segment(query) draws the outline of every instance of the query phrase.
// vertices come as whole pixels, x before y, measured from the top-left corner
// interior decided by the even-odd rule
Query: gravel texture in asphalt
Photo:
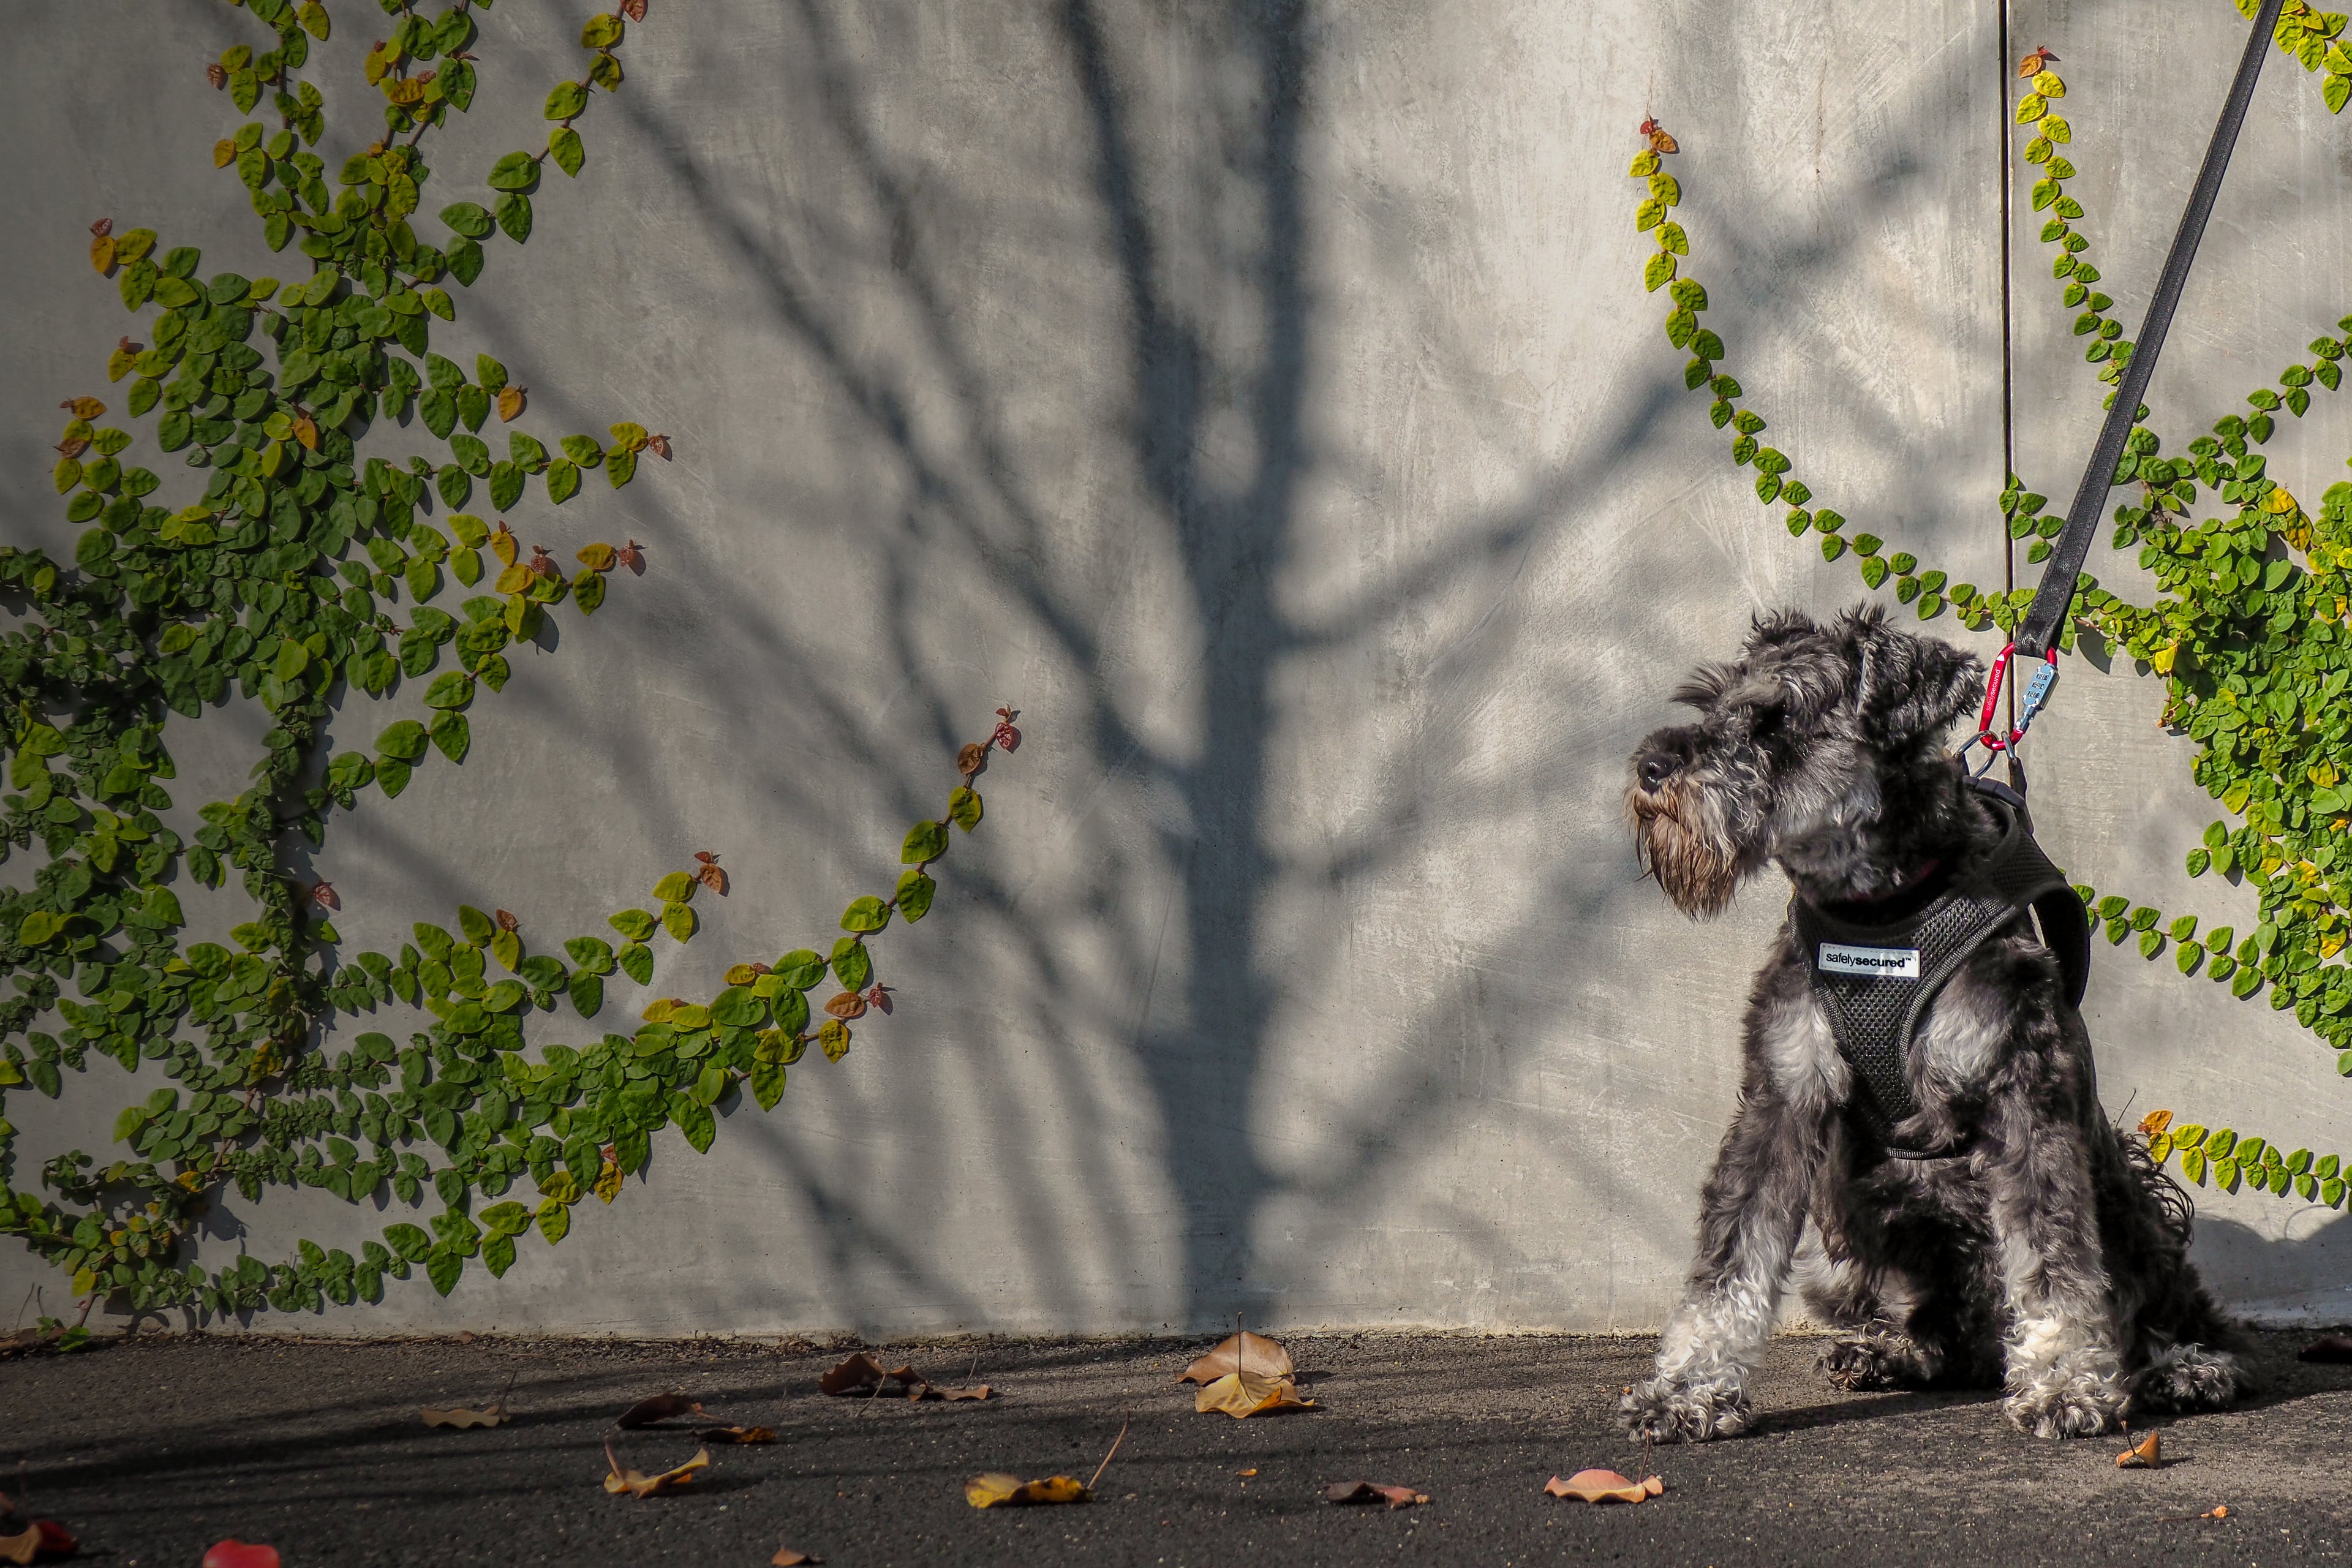
[[[1595,1465],[1641,1476],[1645,1459],[1614,1431],[1613,1398],[1647,1363],[1648,1339],[1360,1334],[1287,1341],[1316,1409],[1249,1418],[1198,1414],[1176,1374],[1207,1341],[956,1341],[881,1346],[882,1358],[948,1383],[987,1382],[998,1396],[961,1405],[819,1394],[818,1375],[856,1346],[499,1340],[354,1343],[257,1337],[165,1338],[0,1363],[0,1487],[80,1533],[86,1557],[115,1568],[194,1568],[209,1544],[228,1537],[276,1545],[289,1568],[766,1564],[786,1544],[844,1568],[943,1563],[1095,1564],[1631,1563],[1690,1564],[2273,1564],[2352,1562],[2352,1367],[2298,1363],[2301,1333],[2263,1335],[2256,1353],[2266,1391],[2236,1411],[2163,1422],[2164,1468],[2119,1470],[2113,1436],[2057,1445],[2012,1433],[1991,1394],[1846,1394],[1812,1373],[1820,1341],[1776,1340],[1754,1386],[1762,1422],[1754,1436],[1651,1456],[1665,1493],[1642,1505],[1591,1505],[1544,1496],[1546,1479]],[[641,1396],[674,1390],[701,1401],[710,1424],[772,1426],[774,1446],[710,1448],[714,1465],[690,1494],[634,1500],[602,1489],[608,1440],[623,1465],[655,1472],[693,1455],[696,1421],[616,1434],[612,1418]],[[982,1470],[1087,1478],[1126,1421],[1129,1428],[1088,1505],[976,1510],[962,1484]],[[1399,1511],[1325,1503],[1327,1485],[1352,1479],[1412,1486],[1431,1500]],[[427,1429],[420,1406],[494,1402],[503,1392],[513,1420],[494,1429]]]

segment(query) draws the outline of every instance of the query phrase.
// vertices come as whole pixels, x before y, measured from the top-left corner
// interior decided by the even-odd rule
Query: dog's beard
[[[1730,903],[1743,872],[1740,856],[1727,839],[1693,826],[1691,806],[1672,786],[1653,794],[1635,787],[1627,793],[1628,808],[1633,819],[1638,857],[1646,874],[1654,878],[1672,901],[1685,913],[1696,918],[1717,914]]]

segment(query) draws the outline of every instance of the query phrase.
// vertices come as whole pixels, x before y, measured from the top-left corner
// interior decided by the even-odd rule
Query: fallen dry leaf
[[[1381,1485],[1366,1481],[1335,1483],[1327,1488],[1326,1500],[1334,1504],[1364,1504],[1382,1501],[1391,1510],[1429,1503],[1429,1497],[1408,1487]]]
[[[1661,1478],[1653,1475],[1637,1483],[1613,1470],[1585,1469],[1564,1480],[1555,1475],[1543,1489],[1548,1495],[1561,1498],[1576,1498],[1591,1503],[1615,1502],[1638,1503],[1661,1494],[1664,1489]]]
[[[813,1554],[802,1552],[787,1547],[781,1547],[770,1562],[778,1568],[800,1568],[803,1565],[821,1564],[824,1560]]]
[[[672,1469],[649,1477],[633,1468],[624,1471],[614,1458],[608,1444],[606,1451],[612,1472],[604,1480],[604,1490],[616,1495],[624,1492],[639,1499],[666,1494],[691,1487],[699,1472],[709,1468],[710,1461],[706,1448],[699,1448],[692,1458]]]
[[[1200,1386],[1196,1397],[1196,1413],[1223,1412],[1238,1419],[1262,1413],[1289,1408],[1316,1409],[1315,1402],[1300,1397],[1290,1378],[1259,1378],[1244,1373],[1229,1373]]]
[[[275,1548],[265,1544],[243,1542],[232,1538],[217,1542],[206,1552],[200,1568],[279,1568],[280,1559]]]
[[[703,1415],[703,1405],[682,1394],[672,1393],[647,1397],[632,1405],[616,1418],[615,1425],[624,1429],[635,1429],[656,1424],[684,1415]]]
[[[2116,1463],[2118,1468],[2161,1468],[2161,1432],[2152,1430],[2138,1443],[2116,1456]]]
[[[478,1410],[460,1407],[446,1408],[423,1407],[420,1413],[426,1426],[435,1427],[446,1426],[461,1429],[476,1427],[496,1427],[510,1418],[502,1405],[495,1404]]]
[[[502,422],[511,422],[523,412],[528,388],[509,384],[501,389],[497,397],[497,407]]]
[[[1177,1381],[1205,1384],[1223,1375],[1235,1373],[1265,1379],[1292,1378],[1297,1374],[1295,1365],[1285,1346],[1271,1339],[1244,1331],[1231,1336],[1189,1364]]]
[[[993,1472],[974,1477],[966,1483],[966,1498],[973,1508],[1076,1503],[1088,1500],[1091,1494],[1084,1484],[1066,1475],[1025,1482],[1010,1473]]]
[[[2340,1364],[2352,1363],[2352,1335],[2330,1334],[2316,1340],[2298,1352],[2298,1360],[2307,1363]]]
[[[859,1351],[823,1374],[819,1381],[820,1391],[829,1395],[845,1396],[878,1391],[896,1382],[909,1400],[973,1401],[992,1398],[993,1389],[989,1385],[952,1386],[931,1384],[910,1365],[887,1370],[872,1353]]]
[[[20,1516],[10,1515],[11,1522],[20,1522],[24,1527],[15,1534],[0,1534],[0,1563],[21,1564],[55,1561],[75,1555],[79,1549],[79,1540],[52,1519],[22,1520]],[[0,1511],[5,1511],[5,1499],[0,1499]]]
[[[740,1445],[764,1445],[776,1443],[777,1436],[773,1428],[762,1426],[735,1426],[706,1429],[698,1435],[703,1444]]]

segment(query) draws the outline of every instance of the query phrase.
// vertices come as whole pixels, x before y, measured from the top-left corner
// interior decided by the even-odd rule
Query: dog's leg
[[[1699,1250],[1685,1295],[1661,1342],[1653,1377],[1631,1389],[1621,1401],[1621,1415],[1631,1436],[1659,1441],[1699,1441],[1745,1431],[1751,1416],[1744,1382],[1774,1323],[1780,1295],[1802,1223],[1820,1141],[1809,1117],[1753,1078],[1702,1193]]]
[[[2006,1417],[2019,1430],[2051,1438],[2092,1435],[2118,1425],[2129,1408],[2092,1187],[2090,1156],[2081,1127],[2030,1103],[2042,1085],[2013,1092],[1989,1120],[1994,1131],[1986,1173],[1989,1209],[2005,1305]]]

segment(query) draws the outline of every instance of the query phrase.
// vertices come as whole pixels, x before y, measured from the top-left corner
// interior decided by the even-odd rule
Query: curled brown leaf
[[[966,743],[960,749],[957,759],[957,766],[959,773],[968,779],[977,774],[986,761],[987,747],[981,742]]]
[[[847,1021],[862,1017],[867,1009],[867,1004],[860,994],[844,991],[828,999],[824,1005],[824,1010],[833,1017]]]
[[[672,1393],[647,1397],[632,1405],[616,1418],[615,1426],[625,1429],[633,1429],[653,1425],[684,1415],[702,1415],[702,1405],[683,1394]]]
[[[822,1564],[822,1558],[787,1547],[781,1547],[770,1562],[777,1568],[802,1568],[805,1565]],[[638,10],[642,13],[643,0],[635,0]],[[623,9],[627,11],[628,5],[625,3]]]
[[[66,458],[77,458],[90,447],[90,441],[88,437],[74,437],[55,444],[54,449]]]
[[[1326,1489],[1326,1500],[1334,1504],[1366,1504],[1380,1502],[1393,1510],[1429,1503],[1429,1497],[1409,1487],[1383,1485],[1360,1480],[1334,1483]]]
[[[1244,1331],[1230,1336],[1189,1364],[1177,1381],[1205,1384],[1224,1374],[1236,1373],[1265,1379],[1292,1378],[1296,1373],[1295,1363],[1286,1348],[1277,1341]]]
[[[420,1412],[425,1424],[430,1427],[445,1426],[461,1429],[478,1427],[495,1427],[509,1418],[502,1405],[494,1404],[480,1409],[457,1407],[446,1408],[423,1407]]]
[[[611,1471],[604,1481],[604,1489],[616,1495],[624,1492],[639,1499],[666,1494],[688,1488],[710,1463],[707,1449],[698,1449],[692,1458],[672,1469],[649,1477],[634,1468],[624,1471],[618,1465],[608,1444],[605,1448]]]
[[[494,921],[499,929],[505,931],[515,931],[519,930],[520,921],[517,916],[503,909],[497,909],[494,912]]]
[[[111,235],[113,227],[113,221],[110,216],[94,221],[89,226],[89,231],[94,237],[106,237]]]
[[[1564,1480],[1555,1475],[1542,1489],[1549,1496],[1578,1499],[1591,1503],[1619,1502],[1638,1503],[1661,1495],[1664,1488],[1661,1478],[1654,1475],[1636,1482],[1616,1471],[1598,1468],[1580,1471]]]
[[[2118,1468],[2143,1468],[2154,1469],[2162,1468],[2160,1431],[2152,1430],[2137,1444],[2116,1456],[2116,1463]]]

